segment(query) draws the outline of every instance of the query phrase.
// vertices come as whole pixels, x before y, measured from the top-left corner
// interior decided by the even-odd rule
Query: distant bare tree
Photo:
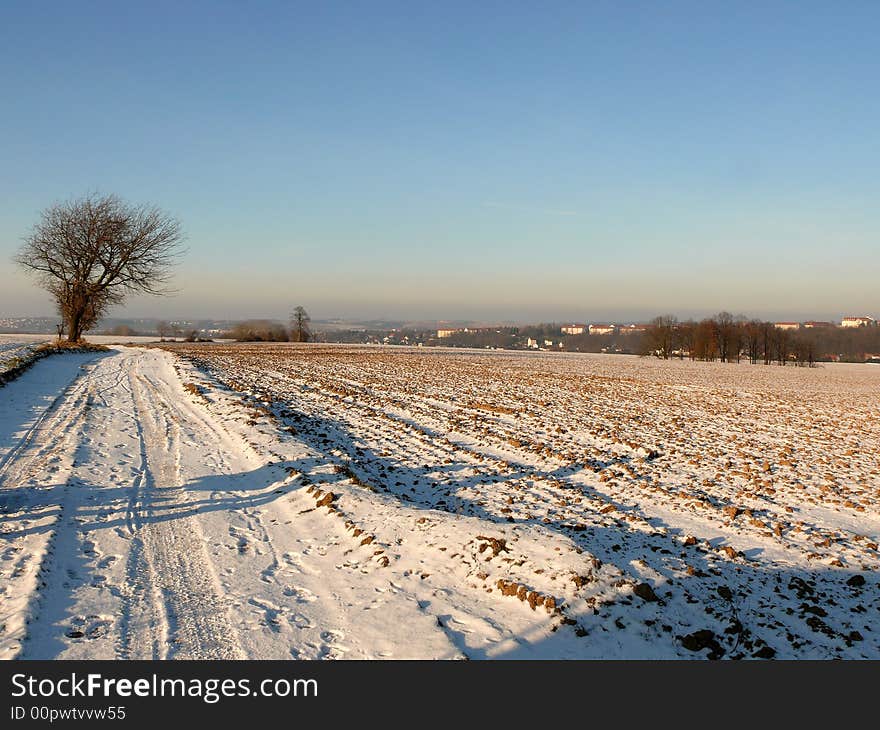
[[[761,325],[761,346],[764,364],[768,365],[772,364],[774,357],[774,337],[777,330],[771,322],[764,321]]]
[[[812,337],[803,334],[792,339],[791,346],[792,352],[799,366],[815,367],[816,354],[815,343]]]
[[[34,275],[41,286],[51,294],[65,323],[69,341],[79,341],[85,331],[92,328],[111,305],[122,303],[127,293],[166,294],[173,264],[181,252],[182,234],[179,222],[154,206],[133,206],[112,195],[106,196],[89,195],[79,199],[54,205],[44,211],[14,259],[17,264]]]
[[[756,364],[761,356],[762,322],[753,319],[743,325],[743,336],[746,354],[751,364]]]
[[[163,340],[173,335],[174,329],[167,321],[161,321],[156,325],[157,333],[162,340]]]
[[[693,354],[692,358],[707,361],[714,361],[717,356],[716,322],[712,319],[704,319],[697,324],[694,331],[694,339]]]
[[[651,354],[664,359],[669,359],[673,351],[675,342],[675,332],[677,324],[677,318],[672,315],[663,315],[654,318],[647,327],[644,339],[644,346],[647,354]]]
[[[307,342],[311,339],[310,324],[310,318],[303,306],[297,306],[291,314],[291,341],[298,342]]]
[[[733,315],[725,311],[718,314],[713,320],[714,326],[714,333],[718,355],[721,362],[729,362],[732,355],[732,349],[734,333],[736,325]]]
[[[679,355],[679,359],[684,359],[685,355],[689,356],[693,360],[695,356],[694,351],[694,344],[697,324],[692,320],[688,320],[678,324],[676,331],[675,345]]]
[[[805,354],[807,366],[811,368],[816,367],[816,342],[811,338],[807,338],[805,342],[806,353]]]
[[[773,349],[776,361],[780,366],[785,366],[790,353],[790,337],[788,331],[774,327],[773,344]]]
[[[745,341],[747,321],[746,317],[740,314],[735,317],[733,327],[731,331],[731,337],[729,345],[729,355],[733,357],[738,364],[740,362]]]

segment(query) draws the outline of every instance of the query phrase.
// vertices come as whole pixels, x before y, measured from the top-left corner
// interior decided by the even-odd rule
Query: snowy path
[[[241,655],[195,521],[191,518],[165,520],[155,515],[183,506],[180,436],[187,423],[172,418],[168,402],[175,396],[149,382],[149,365],[161,366],[164,357],[143,361],[133,352],[96,359],[79,374],[10,455],[2,473],[4,557],[16,556],[4,564],[2,655],[87,657],[92,656],[146,658],[167,656],[233,658]],[[33,371],[39,377],[40,364]]]
[[[107,357],[94,358],[79,371],[67,368],[72,380],[4,457],[0,478],[2,547],[0,603],[0,656],[7,658],[200,658],[380,656],[455,656],[455,650],[410,594],[377,584],[346,552],[341,524],[334,533],[325,520],[304,515],[291,527],[299,512],[314,505],[304,494],[301,506],[290,502],[294,479],[282,464],[272,464],[241,437],[229,431],[184,391],[169,353],[124,349]],[[22,392],[39,382],[41,362],[29,382],[20,382]],[[360,620],[371,609],[380,609],[381,620]],[[413,644],[414,629],[424,634]]]

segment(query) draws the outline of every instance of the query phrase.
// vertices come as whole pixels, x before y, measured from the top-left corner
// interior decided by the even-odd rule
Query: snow
[[[775,656],[779,658],[879,657],[878,591],[880,367],[847,366],[807,369],[658,361],[624,357],[360,347],[212,344],[143,349],[118,346],[109,354],[52,356],[0,391],[0,658],[679,658]]]
[[[47,334],[17,334],[0,334],[0,353],[6,347],[18,347],[24,345],[35,345],[48,342],[53,342],[57,339],[55,335]],[[159,337],[147,335],[135,335],[131,336],[119,335],[104,335],[88,334],[86,338],[89,343],[106,345],[121,344],[140,344],[155,343],[159,341]],[[216,340],[221,343],[228,340]]]
[[[24,342],[0,339],[0,374],[14,367],[30,357],[32,355],[37,343]]]

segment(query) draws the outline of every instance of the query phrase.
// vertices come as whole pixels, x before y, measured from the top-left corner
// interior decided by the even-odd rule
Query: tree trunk
[[[73,343],[81,341],[82,335],[82,312],[74,312],[69,316],[67,325],[68,329],[68,341]]]

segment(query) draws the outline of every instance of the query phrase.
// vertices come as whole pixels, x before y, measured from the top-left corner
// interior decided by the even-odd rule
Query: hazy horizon
[[[551,4],[531,9],[503,4],[447,4],[414,12],[408,4],[339,8],[262,4],[95,3],[50,9],[19,3],[5,11],[0,58],[11,72],[0,80],[5,106],[0,122],[4,174],[0,186],[0,315],[53,316],[49,298],[11,264],[11,257],[43,207],[95,190],[158,205],[181,219],[189,250],[176,275],[177,296],[159,299],[133,298],[109,317],[281,318],[300,303],[316,318],[538,321],[643,320],[668,311],[687,318],[725,310],[770,319],[837,319],[846,314],[880,314],[878,295],[879,98],[872,91],[880,72],[875,35],[880,5],[853,3],[846,10],[819,3],[708,6],[704,4]]]
[[[810,313],[786,311],[776,312],[743,311],[729,308],[682,310],[595,310],[580,315],[568,317],[550,312],[544,318],[530,315],[512,316],[509,311],[499,312],[497,316],[419,316],[404,312],[391,314],[379,310],[372,314],[329,313],[325,310],[311,310],[307,309],[314,323],[325,323],[336,322],[358,324],[370,322],[386,322],[455,324],[459,323],[509,326],[554,323],[560,324],[610,322],[619,324],[630,323],[646,323],[657,316],[670,314],[682,320],[698,320],[712,316],[724,311],[764,321],[821,321],[838,322],[845,316],[871,316],[880,319],[877,313],[865,310],[830,313]],[[126,313],[120,308],[109,313],[103,320],[233,321],[256,320],[269,320],[284,323],[290,319],[290,313],[257,311],[253,313],[239,316],[218,316],[212,313],[172,312],[168,314],[141,312]],[[26,313],[0,311],[0,319],[43,318],[58,318],[57,314],[50,311]]]

